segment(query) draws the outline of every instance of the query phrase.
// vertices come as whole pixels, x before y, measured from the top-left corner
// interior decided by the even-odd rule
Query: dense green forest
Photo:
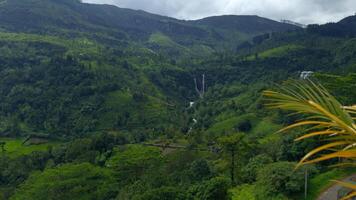
[[[356,101],[356,16],[351,16],[339,22],[322,25],[313,25],[303,28],[255,16],[221,16],[192,21],[186,21],[112,6],[86,4],[76,0],[0,0],[0,199],[23,200],[67,199],[174,200],[298,200],[304,198],[304,174],[307,169],[309,176],[308,199],[314,199],[331,184],[330,179],[342,178],[355,172],[352,168],[331,169],[328,165],[337,164],[337,159],[295,169],[298,160],[320,143],[316,138],[294,143],[295,137],[304,130],[295,130],[288,134],[275,134],[282,127],[296,121],[296,117],[285,112],[266,108],[262,94],[263,90],[277,87],[290,79],[300,79],[301,71],[313,71],[311,79],[322,84],[344,105],[354,105]]]

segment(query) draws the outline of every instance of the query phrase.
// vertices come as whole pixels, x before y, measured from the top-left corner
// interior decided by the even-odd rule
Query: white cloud
[[[216,15],[230,14],[239,15],[257,15],[277,20],[283,19],[287,19],[306,24],[317,23],[335,22],[347,16],[354,14],[356,9],[356,0],[84,0],[85,2],[92,3],[111,4],[126,8],[139,9],[158,14],[174,17],[181,19],[197,19],[209,16]]]

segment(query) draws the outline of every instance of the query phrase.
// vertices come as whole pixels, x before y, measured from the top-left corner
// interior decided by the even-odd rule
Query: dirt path
[[[330,187],[319,196],[317,200],[338,200],[338,191],[343,187],[337,184],[334,184],[334,185]],[[342,180],[343,181],[351,181],[351,180],[356,178],[356,174],[353,175],[348,177]]]

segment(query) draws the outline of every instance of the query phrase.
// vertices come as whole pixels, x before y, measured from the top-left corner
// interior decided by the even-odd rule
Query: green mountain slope
[[[85,4],[75,0],[0,0],[0,199],[109,199],[215,199],[228,200],[230,195],[234,199],[303,199],[304,169],[295,170],[295,162],[317,145],[313,139],[299,143],[293,142],[299,131],[288,134],[274,134],[279,128],[296,121],[295,116],[289,116],[285,113],[266,109],[261,94],[263,90],[277,87],[289,78],[299,79],[302,71],[314,71],[312,78],[322,82],[345,106],[356,103],[356,40],[351,27],[355,22],[355,17],[351,16],[337,23],[317,26],[313,25],[303,29],[255,16],[221,16],[192,21],[185,21],[134,10],[118,8],[114,6]],[[311,180],[321,179],[316,174],[328,171],[327,164],[337,164],[337,160],[308,167]],[[310,181],[314,196],[318,189],[327,186],[319,181]],[[343,170],[330,173],[333,177],[354,172]]]
[[[261,33],[291,30],[297,29],[298,27],[269,20],[255,16],[226,16],[210,18],[194,21],[185,21],[152,14],[142,11],[118,8],[114,6],[85,4],[75,0],[29,0],[24,2],[20,0],[6,1],[0,5],[0,16],[1,18],[0,27],[6,30],[20,32],[46,34],[65,35],[69,37],[84,35],[96,39],[109,37],[114,39],[128,41],[128,40],[143,43],[148,41],[152,34],[161,33],[178,44],[193,50],[196,46],[203,46],[217,50],[221,50],[225,48],[233,49],[240,43]],[[223,21],[226,23],[216,26],[219,21]],[[233,30],[233,34],[229,32]]]
[[[75,0],[11,0],[0,3],[0,41],[2,45],[0,49],[1,93],[3,108],[0,115],[4,118],[0,129],[3,135],[11,135],[28,134],[32,132],[43,132],[59,136],[69,136],[104,130],[143,130],[160,134],[174,126],[177,130],[186,129],[186,117],[181,114],[187,101],[195,98],[193,78],[196,73],[185,64],[187,60],[201,58],[226,48],[230,48],[259,34],[270,32],[291,30],[297,27],[254,16],[227,16],[208,18],[196,21],[184,21],[152,14],[142,11],[118,8],[114,6],[85,4]],[[226,22],[223,26],[216,27],[216,20],[222,20]]]
[[[259,34],[269,32],[279,32],[298,29],[298,28],[292,25],[288,24],[281,23],[265,18],[257,16],[251,15],[239,15],[241,16],[233,15],[227,15],[223,16],[219,16],[209,17],[191,22],[194,24],[197,24],[209,27],[213,27],[217,29],[220,29],[232,31],[238,31],[243,33],[252,34]]]
[[[343,19],[336,23],[329,23],[321,25],[312,25],[308,26],[308,29],[310,33],[314,33],[319,35],[335,37],[355,37],[356,33],[356,16],[354,15],[355,16],[350,16]]]

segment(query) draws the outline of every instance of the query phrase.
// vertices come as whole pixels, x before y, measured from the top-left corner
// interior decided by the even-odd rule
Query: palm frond
[[[316,148],[303,157],[298,165],[298,167],[305,164],[313,163],[335,158],[356,158],[356,128],[354,116],[356,113],[356,106],[342,106],[340,102],[336,99],[321,85],[308,80],[306,81],[291,81],[287,83],[287,85],[281,87],[276,91],[266,90],[263,94],[268,102],[265,104],[270,108],[286,110],[291,112],[291,114],[303,114],[304,120],[296,122],[280,130],[279,132],[283,132],[300,127],[307,127],[307,132],[303,135],[297,138],[296,141],[307,139],[313,137],[319,137],[320,140],[326,142],[326,144]]]
[[[341,181],[335,180],[333,181],[347,188],[354,190],[356,190],[356,185],[355,185],[351,183]]]
[[[352,192],[351,194],[347,195],[347,196],[342,198],[341,200],[350,200],[354,197],[356,197],[356,192]]]

